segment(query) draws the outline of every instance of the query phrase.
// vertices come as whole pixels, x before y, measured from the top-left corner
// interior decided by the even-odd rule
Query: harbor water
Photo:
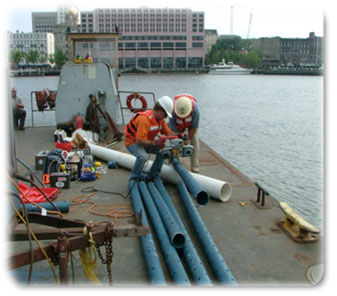
[[[176,94],[189,93],[196,96],[201,112],[199,137],[221,156],[232,164],[253,181],[258,183],[273,196],[280,201],[285,201],[300,215],[323,231],[324,182],[323,178],[324,166],[323,152],[324,132],[324,117],[323,76],[251,75],[160,74],[150,75],[132,74],[120,76],[120,90],[154,92],[157,98],[166,94],[173,98]],[[18,94],[24,98],[27,114],[27,126],[31,125],[31,91],[47,88],[57,91],[58,77],[23,77],[10,79],[11,85],[18,89]],[[34,125],[55,125],[54,111],[48,112],[34,112]]]

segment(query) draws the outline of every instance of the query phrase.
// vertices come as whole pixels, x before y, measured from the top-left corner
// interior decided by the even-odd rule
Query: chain
[[[97,250],[98,256],[104,265],[106,264],[107,271],[109,280],[109,284],[112,285],[112,270],[111,268],[113,256],[112,239],[112,225],[110,224],[108,224],[106,228],[106,234],[107,240],[105,240],[103,244],[96,244],[96,248]],[[106,258],[105,260],[100,250],[100,246],[101,246],[104,245],[106,250]]]

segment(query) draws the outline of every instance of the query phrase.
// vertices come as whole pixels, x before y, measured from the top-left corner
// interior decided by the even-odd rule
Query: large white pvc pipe
[[[199,174],[191,173],[194,178],[198,183],[212,198],[217,199],[224,202],[230,198],[232,192],[232,188],[230,183],[205,176]],[[100,146],[92,144],[89,144],[90,149],[92,154],[98,158],[107,161],[112,160],[117,161],[119,165],[123,167],[131,170],[134,166],[135,161],[136,159],[133,155],[113,150]],[[176,184],[181,181],[180,177],[173,167],[167,165],[163,165],[160,176],[171,183]],[[152,165],[152,161],[147,161],[144,167],[144,172],[148,172]]]

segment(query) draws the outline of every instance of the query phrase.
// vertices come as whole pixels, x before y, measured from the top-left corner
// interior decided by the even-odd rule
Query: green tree
[[[45,55],[41,55],[39,58],[39,63],[44,64],[47,62],[47,56]]]
[[[58,67],[62,67],[65,63],[67,61],[67,57],[66,55],[62,50],[58,50],[55,54],[55,63],[57,66]]]
[[[23,52],[16,50],[11,50],[10,53],[9,57],[10,61],[10,63],[16,63],[16,64],[20,63],[21,59],[26,56],[25,55]]]
[[[50,64],[55,64],[55,58],[54,54],[49,54],[48,56],[48,60]]]
[[[255,50],[250,50],[247,55],[242,55],[241,61],[242,61],[241,63],[246,65],[248,67],[254,68],[261,64],[262,60],[262,54],[259,52]]]
[[[212,64],[216,64],[220,62],[224,59],[226,63],[231,62],[238,64],[242,64],[251,67],[256,67],[262,60],[262,55],[256,51],[252,49],[252,41],[247,39],[243,39],[238,36],[237,37],[225,39],[219,39],[213,46],[207,56],[205,62],[207,65]]]
[[[31,50],[27,53],[26,58],[26,62],[29,63],[34,63],[34,64],[38,62],[40,57],[40,56],[39,52],[34,50]]]

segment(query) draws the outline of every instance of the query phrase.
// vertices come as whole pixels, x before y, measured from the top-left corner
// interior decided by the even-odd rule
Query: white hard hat
[[[174,111],[178,117],[182,118],[186,118],[191,113],[192,109],[192,103],[190,99],[188,97],[182,96],[176,100],[174,107]]]
[[[160,98],[159,97],[158,102],[160,105],[165,111],[167,115],[171,118],[172,117],[173,107],[173,103],[172,99],[168,96],[164,96]]]

